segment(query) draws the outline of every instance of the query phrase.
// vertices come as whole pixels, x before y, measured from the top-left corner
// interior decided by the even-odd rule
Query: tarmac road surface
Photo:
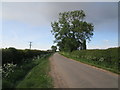
[[[69,59],[57,53],[56,53],[50,58],[51,66],[51,73],[50,71],[52,78],[53,76],[54,86],[56,88],[118,88],[118,75],[105,70],[99,69],[95,67],[81,63],[80,62]]]

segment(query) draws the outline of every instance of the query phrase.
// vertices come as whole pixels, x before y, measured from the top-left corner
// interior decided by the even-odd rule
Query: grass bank
[[[38,56],[31,59],[25,59],[22,63],[18,64],[8,63],[3,65],[4,68],[2,68],[2,89],[17,88],[30,88],[34,87],[35,88],[39,87],[40,88],[45,87],[43,88],[52,87],[52,84],[51,77],[49,77],[49,62],[48,58],[50,57],[51,53],[46,54],[38,55]]]
[[[59,53],[66,57],[79,61],[83,63],[90,64],[88,65],[96,66],[96,67],[104,69],[115,73],[120,74],[119,64],[120,62],[120,57],[118,55],[118,48],[108,48],[110,49],[100,50],[84,50],[69,52],[61,52]]]
[[[53,87],[52,82],[52,80],[50,76],[49,75],[50,67],[48,58],[51,56],[49,55],[46,56],[37,60],[38,65],[33,68],[25,77],[17,86],[16,88],[52,88]]]

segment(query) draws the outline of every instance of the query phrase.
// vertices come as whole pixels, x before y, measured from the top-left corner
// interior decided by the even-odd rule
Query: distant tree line
[[[56,21],[51,23],[52,29],[51,31],[54,36],[55,36],[55,41],[53,42],[57,43],[57,47],[58,46],[60,51],[67,51],[71,52],[75,50],[85,50],[86,48],[86,42],[87,40],[90,41],[90,39],[93,35],[93,29],[94,25],[93,27],[92,23],[88,23],[85,21],[84,20],[86,15],[85,14],[83,10],[77,10],[75,11],[71,11],[60,13],[59,14],[59,19]]]

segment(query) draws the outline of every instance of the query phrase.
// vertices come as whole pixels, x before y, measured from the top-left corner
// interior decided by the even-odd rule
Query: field
[[[49,59],[48,61],[49,56],[53,53],[51,52],[36,50],[20,50],[13,48],[8,48],[6,49],[2,49],[2,57],[3,55],[2,60],[2,86],[3,90],[5,88],[17,88],[36,87],[45,88],[52,87],[52,83],[51,79],[48,74],[49,70]],[[39,84],[39,86],[35,86],[35,85]],[[34,81],[34,85],[33,84]],[[28,79],[30,80],[27,80]],[[39,80],[36,80],[37,79]]]
[[[86,50],[82,50],[70,52],[61,52],[59,53],[69,58],[71,58],[81,62],[85,63],[101,68],[111,71],[115,73],[116,73],[120,74],[120,70],[119,66],[120,62],[120,56],[118,55],[118,51],[120,48],[119,46],[119,48],[115,48],[103,49],[102,50],[100,49]]]

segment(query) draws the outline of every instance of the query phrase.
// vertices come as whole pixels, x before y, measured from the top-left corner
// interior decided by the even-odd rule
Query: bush
[[[70,53],[70,55],[74,55],[76,57],[88,59],[97,61],[101,61],[101,57],[103,60],[102,61],[112,64],[114,64],[118,63],[118,60],[120,57],[118,57],[118,48],[108,48],[110,49],[102,50],[97,49],[99,50],[86,50],[74,51]]]
[[[20,64],[21,63],[25,61],[25,60],[29,60],[33,58],[39,56],[37,55],[41,56],[43,54],[47,54],[51,53],[48,51],[34,50],[24,49],[26,50],[20,50],[10,47],[11,48],[2,49],[2,65],[8,63]]]
[[[2,82],[2,87],[5,88],[3,87],[8,88],[13,88],[14,87],[13,83],[10,82],[10,81],[3,79]]]

